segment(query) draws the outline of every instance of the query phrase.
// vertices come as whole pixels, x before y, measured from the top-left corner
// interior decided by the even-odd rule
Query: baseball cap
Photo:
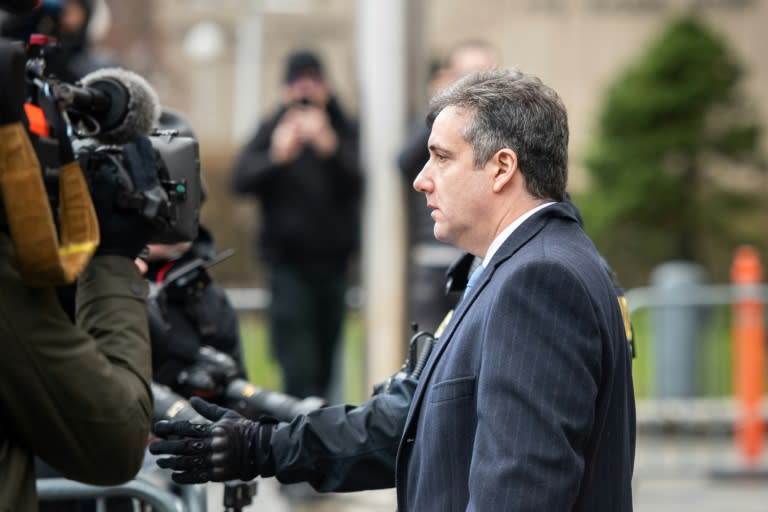
[[[323,80],[323,67],[319,58],[313,53],[309,51],[299,51],[289,56],[286,65],[284,78],[286,83],[290,83],[302,76],[311,75],[319,80]]]

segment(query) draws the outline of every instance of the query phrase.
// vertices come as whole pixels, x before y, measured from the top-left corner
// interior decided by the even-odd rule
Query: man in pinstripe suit
[[[274,475],[283,482],[308,481],[322,491],[354,490],[391,486],[395,476],[399,512],[450,511],[538,511],[623,512],[632,510],[631,484],[635,442],[635,417],[630,355],[625,327],[615,290],[597,251],[583,231],[571,204],[565,202],[568,132],[565,107],[556,93],[536,78],[514,70],[493,70],[464,77],[432,99],[430,159],[413,183],[424,194],[433,219],[435,237],[483,259],[425,366],[418,383],[404,380],[410,387],[374,396],[359,408],[329,407],[295,419],[290,425],[260,425],[204,402],[194,406],[215,422],[211,427],[178,423],[158,426],[156,433],[183,438],[154,443],[152,452],[175,455],[158,463],[178,471],[173,479],[185,483]]]
[[[457,307],[423,373],[410,408],[397,458],[398,507],[400,511],[461,510],[631,511],[631,485],[635,437],[634,402],[630,358],[622,316],[611,281],[604,270],[598,252],[582,230],[570,207],[563,205],[567,176],[567,118],[565,108],[557,94],[537,79],[514,70],[497,70],[466,77],[434,98],[430,117],[434,120],[429,141],[430,160],[414,181],[414,188],[425,194],[437,239],[451,243],[483,259],[482,267],[470,282],[474,283]]]

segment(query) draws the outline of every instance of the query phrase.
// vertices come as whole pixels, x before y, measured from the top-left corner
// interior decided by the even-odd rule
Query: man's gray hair
[[[563,200],[567,181],[568,131],[566,108],[557,93],[534,76],[527,75],[516,69],[495,69],[471,74],[457,81],[436,95],[431,101],[428,122],[430,126],[444,108],[455,107],[466,109],[473,115],[462,136],[473,147],[475,165],[482,168],[495,153],[504,148],[511,149],[517,155],[519,168],[526,180],[528,192],[536,198]]]

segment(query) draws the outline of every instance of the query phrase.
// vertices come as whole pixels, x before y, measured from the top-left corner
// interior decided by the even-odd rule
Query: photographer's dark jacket
[[[76,325],[64,313],[52,288],[31,288],[23,283],[13,263],[15,257],[12,243],[5,233],[0,233],[0,411],[0,512],[24,512],[36,510],[33,455],[37,455],[67,478],[98,485],[114,485],[131,479],[140,468],[150,428],[152,407],[149,383],[151,372],[149,338],[146,319],[146,286],[131,259],[118,256],[96,256],[78,279]]]
[[[233,186],[236,193],[256,196],[261,206],[260,237],[262,255],[267,262],[281,261],[287,263],[303,264],[311,262],[320,265],[342,264],[358,249],[360,232],[360,207],[363,191],[363,179],[359,163],[357,124],[346,117],[336,100],[332,98],[326,109],[338,140],[338,150],[328,158],[322,159],[310,148],[305,148],[296,160],[284,165],[273,165],[269,155],[272,134],[288,107],[283,107],[260,126],[256,134],[243,149],[234,167]]]
[[[184,394],[178,387],[178,376],[182,371],[196,363],[198,350],[203,346],[209,346],[232,357],[238,368],[238,377],[245,378],[238,316],[236,311],[228,299],[224,290],[213,282],[204,266],[198,267],[168,285],[166,280],[176,270],[195,260],[208,261],[217,255],[210,233],[200,225],[198,237],[188,251],[179,259],[168,262],[150,264],[149,270],[145,276],[156,286],[166,284],[164,293],[150,301],[150,332],[152,343],[152,360],[154,381],[172,388],[177,392]]]

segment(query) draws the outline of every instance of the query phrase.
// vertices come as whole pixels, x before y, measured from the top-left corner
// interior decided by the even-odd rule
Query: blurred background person
[[[350,260],[358,249],[363,179],[359,163],[358,133],[355,121],[346,115],[329,88],[320,58],[310,51],[299,51],[289,56],[285,67],[283,101],[274,114],[262,122],[255,135],[242,150],[234,166],[232,181],[235,193],[251,195],[258,200],[260,207],[260,253],[267,267],[271,300],[268,313],[271,348],[282,369],[284,392],[297,397],[327,396],[334,358],[346,309],[345,298]]]
[[[94,0],[44,0],[39,8],[31,14],[8,16],[0,22],[0,32],[4,37],[26,41],[32,33],[44,34],[55,38],[58,47],[46,56],[46,69],[49,74],[68,82],[76,82],[85,75],[95,70],[119,65],[114,57],[103,49],[95,49],[92,44],[92,22],[97,9],[108,10],[107,4]]]
[[[459,298],[459,294],[448,294],[445,288],[445,276],[450,264],[462,256],[462,252],[454,247],[436,240],[433,233],[434,223],[425,205],[423,196],[409,187],[429,158],[427,143],[430,132],[424,117],[420,116],[413,125],[397,158],[397,164],[403,178],[409,185],[407,195],[409,243],[407,296],[408,300],[407,319],[421,329],[434,332],[447,312],[454,307]],[[433,63],[428,90],[430,98],[455,80],[467,74],[496,66],[498,62],[498,52],[491,44],[479,40],[468,40],[457,45],[450,51],[446,64]]]
[[[239,323],[237,312],[228,299],[224,290],[213,281],[206,266],[219,256],[209,231],[200,225],[198,238],[193,242],[183,242],[175,244],[150,244],[145,259],[146,271],[144,275],[151,284],[149,325],[152,344],[153,380],[170,388],[185,397],[198,395],[220,404],[222,388],[233,378],[247,378],[243,362]],[[201,347],[208,347],[227,356],[222,365],[215,369],[199,366]]]

